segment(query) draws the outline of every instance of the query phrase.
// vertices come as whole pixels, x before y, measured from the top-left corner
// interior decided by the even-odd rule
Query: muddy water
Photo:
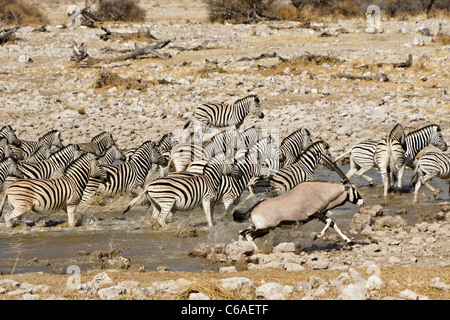
[[[229,221],[223,215],[222,205],[216,206],[215,216],[216,225],[207,232],[199,231],[196,237],[182,238],[174,236],[181,226],[199,226],[206,225],[203,212],[200,208],[189,212],[176,212],[173,221],[166,230],[154,230],[148,226],[148,214],[143,207],[136,207],[125,215],[120,214],[130,199],[121,198],[106,201],[106,206],[79,207],[78,213],[84,223],[73,230],[67,228],[63,222],[68,218],[62,213],[46,216],[35,214],[26,214],[21,224],[12,230],[6,230],[4,224],[0,224],[0,270],[3,274],[18,273],[42,271],[48,273],[64,272],[71,265],[77,265],[84,271],[101,266],[103,262],[88,255],[97,250],[120,250],[120,254],[129,258],[132,265],[144,265],[147,270],[153,270],[157,267],[164,266],[174,271],[199,271],[207,269],[218,269],[218,265],[205,265],[206,260],[188,256],[187,251],[192,250],[197,243],[206,242],[218,243],[223,242],[227,243],[237,240],[239,230],[246,226]],[[366,180],[356,177],[351,180],[358,187],[365,201],[365,205],[380,204],[384,207],[384,214],[393,215],[406,208],[407,213],[401,216],[412,224],[425,213],[437,213],[441,205],[449,201],[448,184],[439,178],[431,183],[444,191],[433,200],[425,186],[420,190],[429,196],[420,195],[418,205],[412,204],[413,194],[406,189],[389,195],[386,199],[382,196],[383,190],[379,171],[372,170],[367,174],[375,179],[375,187],[369,187]],[[259,246],[272,246],[285,241],[293,241],[306,250],[319,250],[330,245],[330,243],[307,239],[310,232],[320,232],[324,225],[318,221],[312,221],[304,225],[288,229],[278,229],[259,241]],[[348,230],[348,226],[357,207],[351,204],[333,210],[336,222],[344,233]],[[339,177],[333,172],[318,169],[315,176],[316,180],[338,181]],[[406,170],[402,181],[404,186],[408,186],[412,172]],[[252,205],[252,199],[239,205],[244,207]],[[348,167],[343,165],[342,169],[347,173]]]

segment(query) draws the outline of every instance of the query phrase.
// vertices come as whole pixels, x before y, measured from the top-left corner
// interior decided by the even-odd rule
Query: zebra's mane
[[[415,133],[427,130],[427,129],[432,127],[436,127],[436,131],[439,132],[441,131],[440,125],[436,124],[430,124],[432,125],[428,125],[424,127],[417,129],[408,133],[407,136],[409,136],[415,134]]]
[[[104,131],[100,133],[95,136],[91,139],[91,142],[96,142],[107,137],[111,137],[112,139],[112,136],[110,132],[108,131]]]

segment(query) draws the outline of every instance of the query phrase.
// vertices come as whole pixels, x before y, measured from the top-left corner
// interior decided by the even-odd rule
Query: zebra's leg
[[[171,212],[173,208],[174,203],[173,201],[172,205],[168,204],[163,204],[165,205],[161,207],[161,211],[158,216],[157,219],[158,224],[162,227],[164,227],[166,224],[166,220],[168,216]]]
[[[13,226],[13,220],[15,219],[19,220],[26,212],[26,211],[15,209],[10,212],[6,214],[4,220],[5,220],[5,224],[7,228],[12,228]]]
[[[397,186],[399,189],[402,188],[402,179],[404,171],[406,166],[404,164],[398,171],[397,175],[398,183],[397,181]]]
[[[370,177],[366,175],[363,174],[371,169],[370,167],[370,169],[362,168],[360,169],[355,173],[356,175],[361,177],[368,181],[370,186],[374,184],[374,180]]]
[[[209,227],[211,227],[213,226],[212,217],[212,213],[214,209],[214,205],[213,205],[211,200],[210,199],[206,199],[202,201],[203,208],[207,221]]]
[[[75,227],[76,221],[76,205],[72,205],[74,206],[67,206],[67,209],[66,209],[68,217],[68,223],[70,228],[71,228]]]
[[[418,179],[415,186],[414,194],[414,198],[413,202],[416,203],[418,202],[418,196],[419,190],[421,186],[421,179]]]
[[[387,197],[386,196],[388,195],[389,183],[389,177],[387,172],[385,168],[380,168],[382,179],[384,187],[384,191],[383,196]]]

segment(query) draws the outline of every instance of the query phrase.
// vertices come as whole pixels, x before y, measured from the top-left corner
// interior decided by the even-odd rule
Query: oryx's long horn
[[[348,178],[342,170],[338,167],[336,163],[324,155],[322,155],[322,159],[323,159],[326,165],[329,169],[334,171],[342,178],[344,182],[346,181],[350,186],[351,184]]]

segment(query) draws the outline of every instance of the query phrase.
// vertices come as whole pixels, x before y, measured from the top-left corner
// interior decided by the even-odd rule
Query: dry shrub
[[[333,17],[339,18],[343,17],[348,18],[355,17],[359,17],[363,16],[363,13],[358,6],[353,0],[294,0],[293,5],[298,8],[299,14],[302,18],[309,19],[313,19]]]
[[[272,66],[264,72],[268,75],[272,75],[283,74],[287,68],[291,69],[289,73],[296,75],[301,73],[306,70],[322,64],[326,63],[330,65],[341,63],[340,59],[333,56],[325,55],[306,54],[300,56],[289,59],[284,59],[279,63]]]
[[[121,91],[124,90],[135,90],[146,91],[148,87],[159,85],[168,85],[172,83],[164,79],[158,80],[145,80],[140,77],[134,76],[129,77],[125,78],[109,70],[104,70],[100,72],[98,79],[95,82],[93,87],[96,89],[108,89],[114,87]]]
[[[0,16],[3,22],[7,20],[9,24],[15,24],[15,19],[14,14],[16,15],[19,25],[44,25],[48,23],[48,21],[39,10],[33,5],[21,0],[0,0]]]
[[[208,9],[210,21],[217,22],[222,22],[228,20],[236,21],[254,17],[255,14],[260,16],[265,14],[268,15],[273,15],[276,0],[204,0]]]
[[[113,21],[136,22],[141,22],[145,20],[146,14],[145,10],[141,8],[138,4],[138,0],[99,0],[98,7],[95,13],[97,17],[104,21]]]
[[[291,5],[284,5],[279,11],[277,16],[278,16],[283,20],[290,21],[294,21],[298,19],[299,15],[299,11],[295,6]]]

